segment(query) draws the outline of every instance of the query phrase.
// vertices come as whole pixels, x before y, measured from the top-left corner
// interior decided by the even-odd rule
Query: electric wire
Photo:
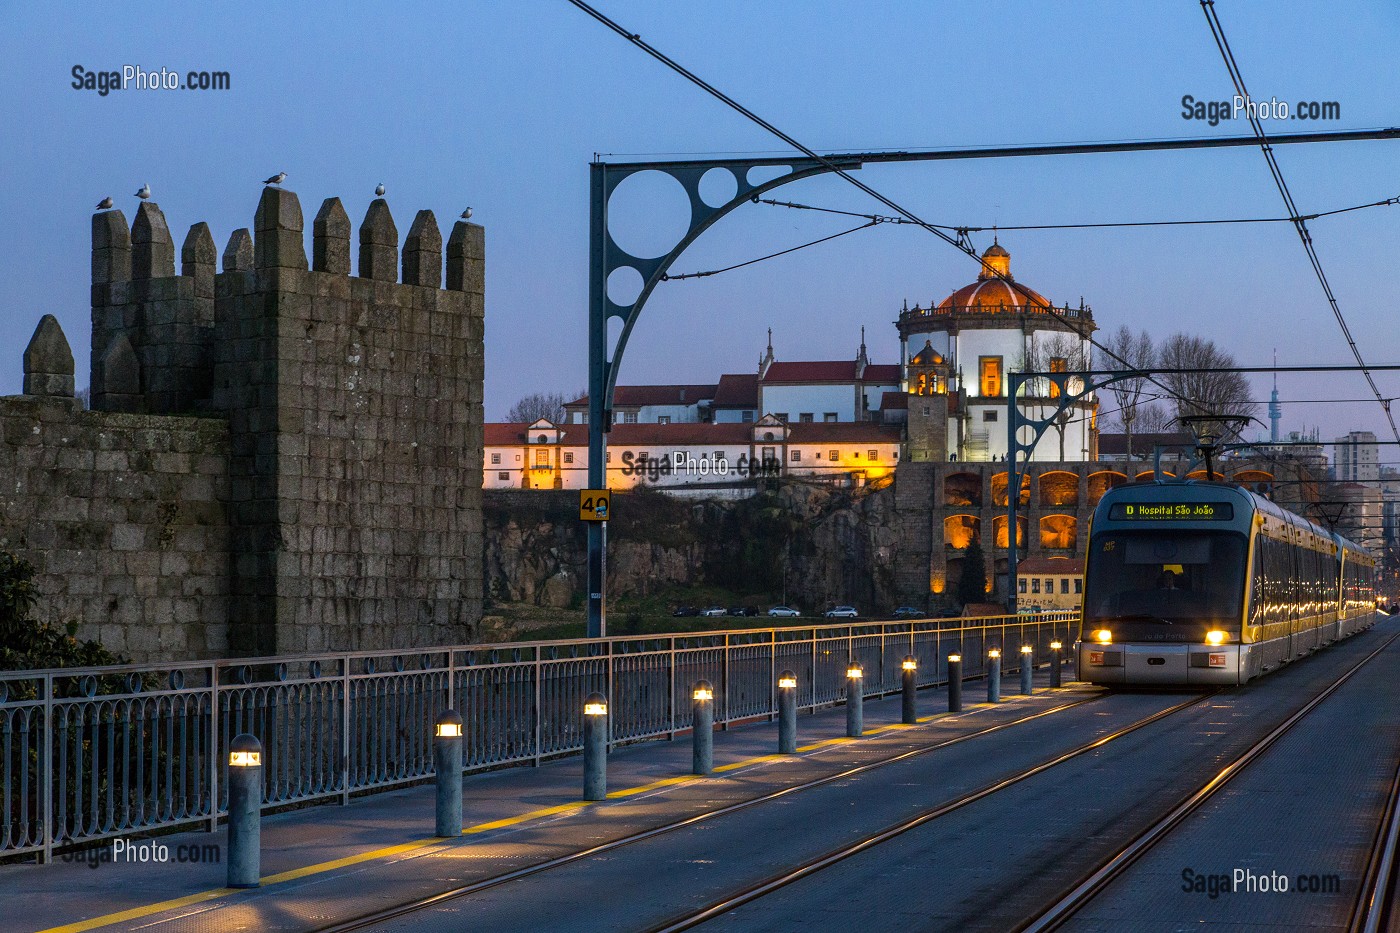
[[[1295,203],[1256,110],[1246,107],[1246,115],[1252,130],[1258,139],[1269,170],[1310,262],[1345,339],[1383,411],[1397,441],[1400,441],[1400,429],[1397,425],[1388,400],[1384,398],[1364,360],[1337,301],[1316,251],[1305,220]],[[1251,101],[1240,69],[1231,49],[1214,7],[1214,0],[1199,0],[1210,30],[1237,92],[1244,101]]]

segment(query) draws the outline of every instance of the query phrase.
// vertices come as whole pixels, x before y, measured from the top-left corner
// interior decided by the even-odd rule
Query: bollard
[[[917,675],[917,662],[913,656],[906,656],[902,662],[902,723],[912,725],[918,722],[916,703]]]
[[[780,676],[777,684],[779,693],[779,754],[795,754],[797,750],[796,694],[797,682],[795,675],[786,669]]]
[[[846,698],[847,714],[847,737],[858,738],[863,734],[863,670],[860,664],[852,661],[848,666],[847,675],[847,694]]]
[[[1062,685],[1062,667],[1063,661],[1062,652],[1063,646],[1061,642],[1057,640],[1051,642],[1052,656],[1050,671],[1050,688],[1060,688]]]
[[[993,648],[988,652],[989,662],[987,680],[987,702],[992,703],[999,703],[1001,693],[1001,650]]]
[[[1020,693],[1024,695],[1031,695],[1033,691],[1034,658],[1033,649],[1030,645],[1023,645],[1020,650],[1021,654],[1020,679]]]
[[[608,714],[607,702],[604,696],[595,692],[586,697],[584,709],[584,799],[591,801],[606,799],[606,781]]]
[[[697,775],[709,775],[713,769],[713,738],[714,708],[712,687],[708,681],[700,680],[694,685],[692,698],[693,773]]]
[[[228,778],[228,859],[227,886],[233,888],[253,888],[260,884],[260,807],[262,800],[261,744],[257,738],[249,734],[239,734],[230,743]]]
[[[950,712],[962,712],[962,660],[960,654],[949,654],[948,659],[948,703]]]
[[[435,836],[452,838],[461,835],[463,818],[462,783],[463,737],[463,721],[460,715],[449,709],[440,714],[435,723],[434,759],[435,765],[436,797]]]

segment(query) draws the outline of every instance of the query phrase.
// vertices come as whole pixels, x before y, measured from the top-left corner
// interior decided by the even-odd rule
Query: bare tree
[[[1162,369],[1198,369],[1206,371],[1194,373],[1163,373],[1159,378],[1177,397],[1172,400],[1177,418],[1190,415],[1211,415],[1226,418],[1250,418],[1257,409],[1257,405],[1250,401],[1250,386],[1244,375],[1236,371],[1238,365],[1232,355],[1218,347],[1210,340],[1177,332],[1161,344],[1158,363]]]
[[[507,413],[505,421],[532,423],[542,418],[546,419],[556,424],[562,423],[565,415],[564,406],[571,399],[561,392],[534,393],[521,398]]]
[[[1157,354],[1152,337],[1145,330],[1135,334],[1124,324],[1104,341],[1105,351],[1099,353],[1098,368],[1120,372],[1148,371],[1156,364]],[[1127,460],[1132,460],[1132,441],[1134,425],[1139,422],[1143,413],[1143,391],[1146,377],[1132,376],[1110,384],[1108,389],[1117,407],[1116,418],[1124,431]]]
[[[1034,341],[1022,361],[1022,372],[1054,372],[1081,373],[1088,369],[1090,357],[1084,340],[1075,334],[1057,333],[1046,339]],[[1041,399],[1056,399],[1059,394],[1059,386],[1050,379],[1037,379],[1029,388],[1034,397]],[[1066,409],[1058,414],[1052,423],[1058,434],[1060,461],[1065,460],[1065,429],[1074,416],[1071,409]]]

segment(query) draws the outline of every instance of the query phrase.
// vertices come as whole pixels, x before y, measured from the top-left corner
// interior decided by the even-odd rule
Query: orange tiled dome
[[[1015,281],[1009,271],[1009,252],[995,241],[982,255],[984,266],[975,282],[958,289],[942,301],[936,308],[941,312],[992,313],[1002,311],[1010,313],[1043,312],[1050,307],[1050,302],[1038,292],[1019,284],[1013,285],[995,276],[999,274],[1009,280]]]

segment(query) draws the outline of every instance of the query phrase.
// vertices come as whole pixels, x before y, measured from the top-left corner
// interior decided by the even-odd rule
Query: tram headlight
[[[1112,634],[1111,630],[1105,629],[1101,629],[1094,632],[1095,640],[1101,644],[1111,644],[1112,640]]]
[[[1218,646],[1224,643],[1227,638],[1227,633],[1220,630],[1211,630],[1206,633],[1205,639],[1207,644],[1213,646]]]

